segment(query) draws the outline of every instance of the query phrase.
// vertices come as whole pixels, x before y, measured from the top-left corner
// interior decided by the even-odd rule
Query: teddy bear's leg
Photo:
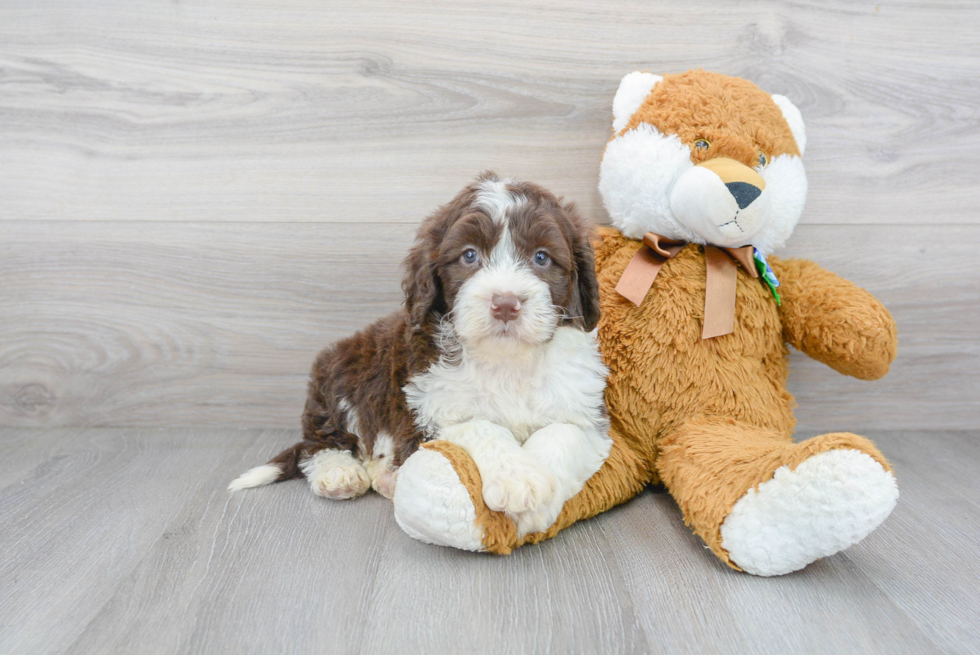
[[[687,422],[661,440],[657,468],[661,478],[677,501],[687,523],[727,565],[758,575],[778,575],[801,569],[814,560],[836,553],[863,539],[887,517],[897,501],[898,493],[891,467],[870,440],[850,433],[827,434],[794,444],[787,436],[728,419],[700,419]]]
[[[609,456],[598,472],[589,480],[578,494],[566,502],[555,523],[546,530],[519,537],[517,527],[504,513],[491,511],[482,499],[482,483],[478,469],[469,454],[459,446],[446,441],[434,441],[425,444],[404,463],[399,471],[394,500],[396,520],[407,534],[425,542],[468,550],[507,554],[519,545],[538,542],[552,537],[562,529],[579,520],[590,517],[627,500],[636,494],[650,481],[651,475],[644,462],[630,450],[614,429],[611,433],[613,443]]]

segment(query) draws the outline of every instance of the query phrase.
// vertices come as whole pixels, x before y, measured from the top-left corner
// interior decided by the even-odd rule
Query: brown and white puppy
[[[606,371],[600,357],[594,331],[599,310],[590,230],[572,207],[538,185],[501,179],[487,172],[424,221],[406,261],[405,308],[322,351],[314,361],[303,419],[303,441],[236,479],[228,489],[237,490],[305,475],[315,494],[338,500],[359,496],[371,487],[390,499],[394,494],[397,468],[427,439],[448,439],[468,450],[480,471],[488,507],[509,513],[523,533],[548,528],[564,504],[602,464],[611,446],[603,402]]]

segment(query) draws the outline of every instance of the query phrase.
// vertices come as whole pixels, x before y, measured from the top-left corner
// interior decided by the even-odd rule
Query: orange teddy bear
[[[844,374],[871,381],[885,375],[897,351],[897,329],[888,311],[870,294],[812,262],[768,257],[790,236],[803,209],[807,183],[801,159],[807,141],[800,112],[787,98],[766,93],[746,80],[698,70],[675,75],[629,74],[622,81],[613,103],[613,136],[603,155],[599,188],[615,228],[600,229],[595,251],[603,315],[597,328],[603,356],[610,370],[606,395],[614,444],[607,461],[546,531],[519,538],[512,521],[484,505],[478,469],[463,449],[443,441],[426,443],[401,469],[394,499],[396,519],[408,533],[432,543],[505,554],[517,546],[550,538],[566,526],[628,500],[650,483],[662,482],[680,506],[686,522],[726,565],[760,575],[785,574],[861,541],[889,515],[899,496],[891,466],[868,439],[849,433],[828,434],[794,443],[793,399],[786,389],[788,344]]]

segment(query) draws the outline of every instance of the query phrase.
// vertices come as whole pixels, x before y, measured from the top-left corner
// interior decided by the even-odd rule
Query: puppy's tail
[[[299,459],[305,443],[300,442],[280,453],[266,464],[250,469],[231,482],[228,488],[230,492],[267,485],[273,483],[302,476],[299,466]]]

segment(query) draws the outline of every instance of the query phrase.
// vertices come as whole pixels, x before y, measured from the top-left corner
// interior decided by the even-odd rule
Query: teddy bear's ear
[[[655,85],[662,80],[662,77],[645,72],[632,72],[623,77],[613,100],[613,131],[618,132],[625,128],[633,114],[645,100]]]
[[[796,142],[801,155],[803,155],[806,145],[806,138],[805,129],[801,113],[797,107],[785,96],[777,94],[772,94],[772,98],[781,111],[790,128]]]

